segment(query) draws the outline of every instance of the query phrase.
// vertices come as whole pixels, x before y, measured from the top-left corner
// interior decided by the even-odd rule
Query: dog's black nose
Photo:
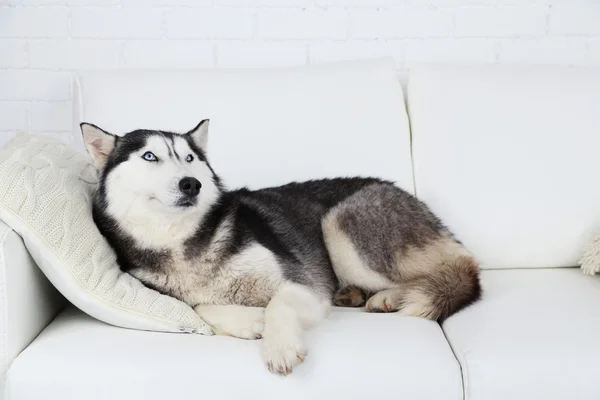
[[[187,195],[192,196],[196,196],[200,193],[201,184],[198,180],[192,177],[185,177],[179,181],[179,187],[181,192]]]

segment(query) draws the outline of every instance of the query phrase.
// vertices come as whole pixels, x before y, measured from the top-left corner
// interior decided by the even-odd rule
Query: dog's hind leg
[[[447,256],[436,265],[434,270],[420,277],[408,280],[395,288],[378,292],[367,301],[366,308],[367,312],[390,312],[399,311],[401,315],[412,316],[442,321],[454,313],[475,301],[481,296],[481,290],[478,277],[478,264],[470,255],[460,255],[452,257]]]
[[[301,363],[307,355],[307,349],[304,342],[304,331],[310,329],[324,319],[330,306],[330,300],[323,297],[313,290],[306,286],[289,282],[281,286],[267,306],[265,312],[265,322],[263,355],[268,367],[271,372],[288,375],[294,367]]]
[[[360,190],[331,209],[322,220],[323,237],[336,275],[342,285],[352,285],[377,293],[366,302],[367,312],[397,312],[401,315],[415,316],[441,321],[479,299],[481,295],[478,262],[422,202],[398,188],[388,184],[374,184]]]
[[[375,270],[362,255],[360,250],[346,231],[339,224],[338,215],[343,208],[338,207],[327,214],[322,221],[322,230],[325,243],[337,278],[340,284],[340,289],[334,294],[334,304],[338,306],[355,307],[364,305],[370,294],[394,287],[396,283],[387,274]]]
[[[368,298],[370,297],[370,293],[357,286],[353,285],[349,285],[342,287],[336,291],[333,297],[333,305],[340,307],[351,307],[355,308],[364,306]]]
[[[244,339],[261,339],[264,328],[264,320],[265,308],[259,307],[248,307],[237,305],[198,305],[193,308],[199,316],[212,327],[216,335],[222,335],[231,336]]]

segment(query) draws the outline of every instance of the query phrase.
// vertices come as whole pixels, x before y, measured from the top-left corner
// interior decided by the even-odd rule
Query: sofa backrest
[[[408,105],[412,133],[415,181],[417,195],[431,206],[481,261],[484,267],[502,268],[575,266],[586,247],[600,229],[600,69],[557,67],[456,67],[428,65],[415,68],[409,72]]]
[[[307,67],[252,70],[140,71],[91,72],[77,76],[74,97],[74,136],[81,143],[78,124],[83,121],[93,123],[113,133],[120,134],[139,128],[147,128],[186,132],[195,126],[201,119],[210,118],[208,155],[212,165],[230,187],[247,186],[254,188],[313,178],[354,175],[374,175],[393,180],[409,191],[413,191],[409,127],[402,90],[392,61],[384,59]]]

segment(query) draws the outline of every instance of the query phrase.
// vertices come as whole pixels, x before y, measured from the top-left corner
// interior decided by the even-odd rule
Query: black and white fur
[[[116,251],[120,267],[150,287],[190,304],[218,333],[247,339],[264,338],[264,357],[271,371],[287,374],[307,356],[302,333],[325,318],[335,296],[341,299],[335,304],[364,305],[363,301],[346,301],[345,296],[352,292],[373,294],[366,302],[366,311],[385,312],[442,320],[480,298],[479,268],[474,258],[423,203],[391,183],[374,178],[344,178],[317,180],[252,191],[247,189],[227,191],[206,158],[208,121],[204,120],[187,134],[138,129],[119,138],[91,124],[81,124],[85,144],[99,173],[99,184],[94,203],[94,218],[99,228]]]

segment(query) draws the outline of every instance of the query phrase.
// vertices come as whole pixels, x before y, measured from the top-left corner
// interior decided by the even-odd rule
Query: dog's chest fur
[[[283,279],[277,259],[271,251],[257,243],[253,243],[235,254],[229,255],[227,249],[231,233],[229,223],[224,222],[215,233],[209,244],[202,246],[202,250],[191,256],[185,245],[168,250],[158,265],[150,269],[145,266],[135,267],[128,271],[147,285],[167,294],[180,299],[192,306],[199,304],[213,304],[217,305],[236,304],[251,306],[264,307],[273,295]]]

